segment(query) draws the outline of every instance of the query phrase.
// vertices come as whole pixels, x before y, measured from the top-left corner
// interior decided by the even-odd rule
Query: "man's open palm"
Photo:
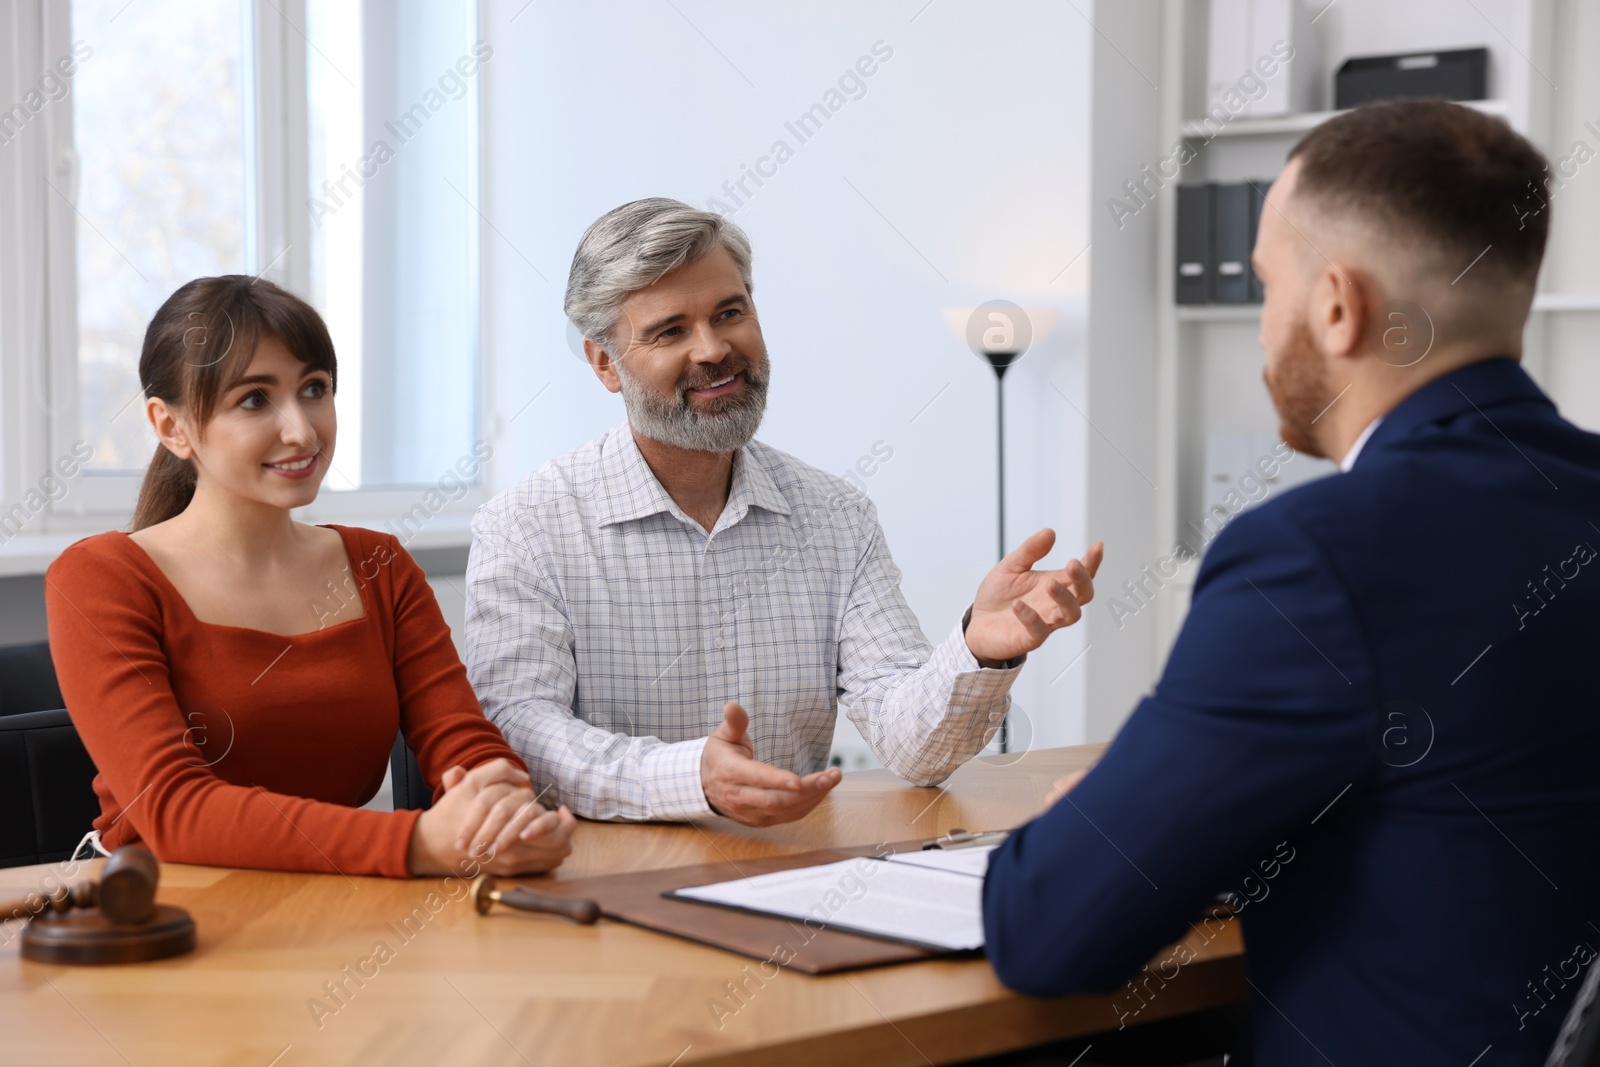
[[[815,808],[841,779],[841,772],[833,767],[804,777],[754,759],[752,743],[747,735],[748,715],[739,704],[730,702],[724,708],[725,719],[708,739],[702,755],[701,767],[703,791],[714,811],[744,824],[759,827],[797,820]]]
[[[994,567],[979,586],[966,632],[967,645],[980,661],[1007,661],[1038,648],[1053,631],[1074,624],[1082,616],[1082,607],[1094,596],[1093,579],[1103,558],[1104,544],[1096,541],[1081,559],[1073,559],[1061,570],[1037,571],[1031,568],[1055,546],[1055,532],[1047,528],[1033,534]]]

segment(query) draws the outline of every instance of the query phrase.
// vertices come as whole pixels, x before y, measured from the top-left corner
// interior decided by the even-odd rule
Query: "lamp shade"
[[[999,376],[1053,330],[1060,316],[1059,308],[1035,307],[1025,308],[1006,300],[992,300],[978,306],[944,306],[943,313],[947,324],[955,335],[962,339],[974,353],[985,359]]]

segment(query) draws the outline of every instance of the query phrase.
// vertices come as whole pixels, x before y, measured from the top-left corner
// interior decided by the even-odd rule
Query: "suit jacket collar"
[[[1539,401],[1553,408],[1553,404],[1515,358],[1497,357],[1468,365],[1431,381],[1405,398],[1383,418],[1363,447],[1352,469],[1358,470],[1390,447],[1426,427],[1475,409],[1486,413],[1499,406],[1529,401]]]

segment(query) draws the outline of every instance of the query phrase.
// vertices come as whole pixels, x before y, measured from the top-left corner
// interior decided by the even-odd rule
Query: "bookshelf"
[[[1323,122],[1345,112],[1332,110],[1259,118],[1241,117],[1212,132],[1201,120],[1186,120],[1181,123],[1180,132],[1185,139],[1233,138],[1304,134]],[[1488,114],[1506,118],[1509,112],[1507,101],[1499,99],[1468,102],[1469,106]],[[1330,69],[1328,76],[1333,77]]]
[[[1250,304],[1217,305],[1180,305],[1176,307],[1176,316],[1179,322],[1256,322],[1260,316],[1260,305]],[[1575,313],[1600,313],[1600,294],[1541,292],[1535,296],[1532,311],[1536,314]]]
[[[1180,540],[1187,523],[1200,517],[1214,499],[1206,458],[1208,439],[1220,434],[1247,435],[1256,440],[1275,434],[1278,422],[1260,378],[1262,358],[1256,339],[1261,309],[1256,305],[1177,305],[1174,298],[1176,195],[1158,197],[1156,408],[1157,492],[1155,552],[1162,553]],[[1505,119],[1554,159],[1561,154],[1550,138],[1556,10],[1570,8],[1575,0],[1484,0],[1465,13],[1451,0],[1421,0],[1398,7],[1389,0],[1320,0],[1306,5],[1319,14],[1313,27],[1320,40],[1324,103],[1331,103],[1333,73],[1347,56],[1480,46],[1490,48],[1490,99],[1469,105]],[[1175,182],[1235,182],[1276,176],[1289,149],[1302,135],[1340,112],[1327,110],[1271,117],[1237,117],[1220,128],[1209,128],[1196,117],[1205,113],[1209,23],[1209,0],[1165,0],[1162,13],[1161,144],[1187,143],[1196,153]],[[1527,337],[1529,369],[1541,382],[1552,359],[1550,349],[1566,338],[1591,336],[1562,327],[1600,309],[1600,293],[1552,291],[1538,294]],[[1179,571],[1170,594],[1156,599],[1157,671],[1181,625],[1198,565],[1192,562]]]

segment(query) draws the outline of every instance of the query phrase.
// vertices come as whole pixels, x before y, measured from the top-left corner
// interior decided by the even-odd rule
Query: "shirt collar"
[[[1341,471],[1347,473],[1351,470],[1364,446],[1382,421],[1384,416],[1379,416],[1370,422],[1360,434],[1337,465]]]
[[[625,422],[606,434],[598,467],[595,503],[597,525],[604,526],[666,513],[697,529],[702,528],[677,506],[662,486],[640,451],[629,425]],[[742,520],[752,505],[784,516],[792,513],[789,504],[770,474],[755,455],[751,444],[747,444],[734,455],[732,482],[728,499],[716,528],[723,528]]]

